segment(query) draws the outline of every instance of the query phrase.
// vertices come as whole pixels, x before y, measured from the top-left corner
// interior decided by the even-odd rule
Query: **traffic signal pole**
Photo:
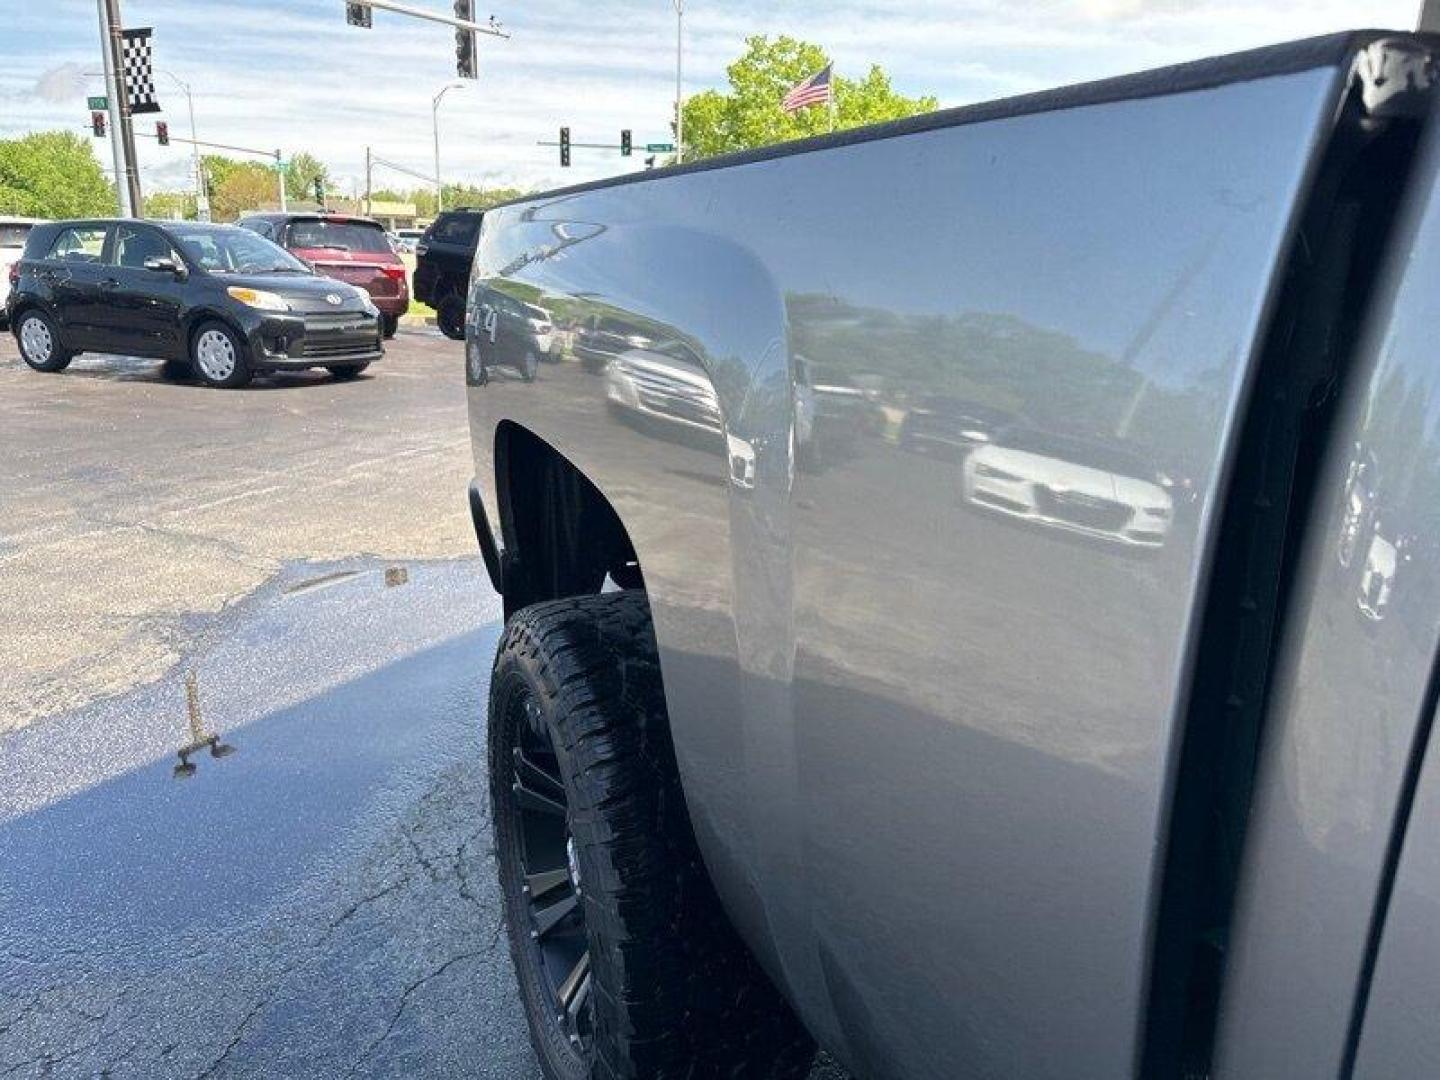
[[[118,74],[122,64],[121,25],[119,0],[97,0],[102,47],[103,70],[105,76],[115,180],[120,216],[137,217],[143,215],[143,199],[141,194],[128,101],[124,96],[124,85]]]

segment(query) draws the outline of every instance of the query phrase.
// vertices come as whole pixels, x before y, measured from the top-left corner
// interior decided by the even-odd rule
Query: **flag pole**
[[[837,119],[837,89],[832,62],[829,83],[830,92],[829,98],[830,133],[832,134],[836,131]]]

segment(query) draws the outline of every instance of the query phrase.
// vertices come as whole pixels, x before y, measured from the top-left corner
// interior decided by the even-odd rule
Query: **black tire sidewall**
[[[552,740],[570,796],[571,763],[561,732],[557,730],[554,700],[532,659],[511,654],[503,656],[494,673],[491,692],[492,723],[504,725],[493,733],[490,742],[490,773],[492,813],[507,935],[527,1022],[546,1080],[588,1080],[592,1072],[587,1057],[577,1053],[547,1016],[549,1005],[546,988],[540,983],[538,947],[523,931],[528,919],[527,901],[518,886],[524,868],[513,800],[503,796],[515,776],[510,754],[517,741],[514,710],[508,707],[513,695],[529,692],[538,705]],[[583,875],[587,858],[579,836],[576,840]]]
[[[218,320],[208,320],[195,328],[190,336],[188,354],[190,363],[195,375],[208,386],[225,389],[239,388],[248,384],[253,376],[248,350],[245,341],[227,324]],[[209,330],[219,330],[229,338],[235,351],[236,359],[235,368],[227,378],[222,380],[213,379],[206,373],[196,357],[196,350],[201,336]]]
[[[355,379],[369,367],[368,363],[346,365],[335,365],[327,366],[326,370],[337,380],[346,381]]]
[[[399,315],[381,314],[381,323],[382,339],[387,340],[392,339],[398,331],[400,320]]]
[[[65,370],[73,356],[63,345],[56,323],[43,311],[32,309],[24,312],[15,320],[13,331],[22,358],[27,365],[35,371],[53,373]],[[50,359],[43,363],[36,363],[27,353],[21,340],[21,332],[26,323],[33,320],[41,322],[50,334],[52,345]]]

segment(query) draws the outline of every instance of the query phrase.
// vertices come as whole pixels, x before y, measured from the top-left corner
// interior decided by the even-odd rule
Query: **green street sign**
[[[91,96],[87,98],[87,107],[91,110],[99,111],[108,109],[108,97],[104,96]]]
[[[673,143],[647,143],[644,150],[648,153],[665,153],[672,152],[676,149]]]

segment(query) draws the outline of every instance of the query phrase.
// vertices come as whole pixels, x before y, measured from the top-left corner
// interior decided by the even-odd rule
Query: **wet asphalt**
[[[401,332],[377,375],[349,385],[303,376],[231,394],[163,383],[149,362],[85,357],[65,376],[38,376],[17,364],[12,340],[0,341],[0,594],[1,703],[9,710],[0,728],[0,1077],[539,1077],[518,1007],[499,919],[483,765],[484,694],[502,614],[467,535],[462,485],[469,472],[458,347],[432,334]],[[822,1063],[814,1078],[844,1076]]]

